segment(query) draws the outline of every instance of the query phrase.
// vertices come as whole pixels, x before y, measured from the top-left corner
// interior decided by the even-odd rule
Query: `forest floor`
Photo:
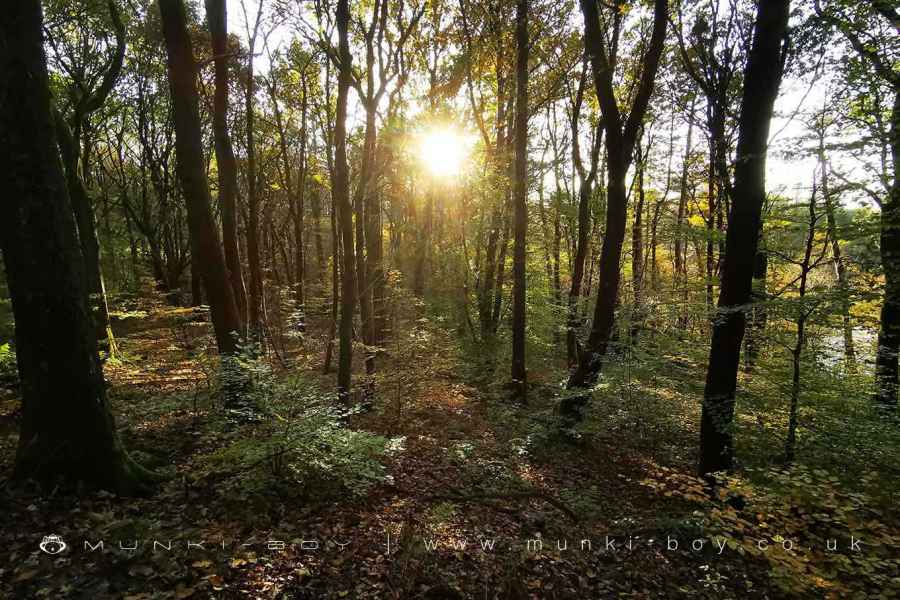
[[[671,431],[645,431],[646,424],[619,422],[618,434],[588,436],[576,444],[560,440],[542,420],[552,414],[552,375],[536,372],[530,407],[522,409],[504,401],[502,388],[477,376],[479,356],[467,356],[454,333],[409,297],[396,303],[392,340],[379,355],[374,408],[351,417],[351,427],[396,440],[397,450],[381,457],[385,475],[363,494],[331,493],[328,479],[292,485],[278,479],[277,456],[235,470],[210,468],[209,457],[237,438],[261,435],[253,422],[226,427],[214,416],[222,410],[205,392],[212,375],[201,356],[209,326],[193,317],[193,310],[170,308],[157,301],[139,300],[120,312],[116,327],[123,359],[107,366],[111,402],[124,443],[139,461],[174,475],[151,497],[124,500],[103,492],[72,493],[66,489],[43,494],[4,483],[0,498],[4,562],[0,562],[0,596],[10,598],[414,598],[777,598],[764,561],[716,545],[718,541],[691,524],[696,506],[647,483],[673,472],[691,473],[697,423],[688,417]],[[327,310],[309,321],[305,341],[279,357],[307,386],[330,390],[334,376],[321,374]],[[0,471],[8,474],[16,444],[17,400],[11,393],[0,399]],[[70,547],[55,557],[37,549],[43,536],[59,534]],[[262,472],[251,492],[239,481],[250,471]]]

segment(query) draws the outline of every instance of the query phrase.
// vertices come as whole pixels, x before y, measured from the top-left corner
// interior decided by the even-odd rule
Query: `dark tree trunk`
[[[247,82],[245,92],[246,144],[247,211],[246,232],[246,246],[249,271],[249,330],[254,340],[262,344],[263,340],[261,319],[263,299],[262,271],[260,261],[259,234],[259,212],[258,177],[256,159],[254,98],[255,94],[255,84],[253,62],[253,49],[255,37],[255,31],[251,38],[251,51],[247,59]]]
[[[353,207],[355,214],[355,248],[357,297],[359,302],[362,340],[367,347],[364,361],[367,374],[371,375],[375,371],[374,354],[369,348],[374,347],[373,307],[371,282],[368,276],[367,236],[369,222],[368,189],[374,166],[372,162],[376,139],[376,129],[374,110],[366,112],[366,120],[359,185],[354,196]]]
[[[93,203],[86,186],[91,176],[89,160],[91,144],[89,137],[85,132],[88,128],[90,115],[102,107],[120,75],[126,50],[125,28],[114,0],[108,0],[107,7],[115,32],[116,50],[106,66],[99,84],[94,80],[89,81],[83,72],[70,72],[76,92],[72,93],[72,113],[70,118],[71,130],[59,111],[54,111],[57,139],[61,152],[70,201],[74,214],[83,259],[89,307],[95,326],[97,338],[102,348],[110,356],[117,355],[117,348],[110,324],[107,300],[101,265],[101,252],[97,234]]]
[[[334,132],[335,157],[334,196],[338,222],[340,227],[343,255],[341,279],[341,311],[339,331],[338,392],[342,400],[347,401],[351,392],[353,316],[356,298],[355,265],[352,208],[350,203],[349,180],[346,145],[346,117],[352,65],[348,39],[349,13],[348,0],[338,0],[336,11],[336,22],[339,35],[339,60],[337,102]]]
[[[668,0],[655,0],[653,28],[642,64],[642,71],[633,102],[626,119],[621,112],[613,89],[615,58],[608,55],[604,33],[601,29],[597,3],[591,0],[580,0],[585,23],[584,44],[592,65],[595,91],[602,111],[606,130],[607,170],[607,197],[606,230],[601,251],[598,293],[593,323],[586,349],[568,381],[568,388],[585,388],[593,385],[599,374],[613,328],[615,310],[619,302],[620,263],[626,228],[627,210],[626,175],[631,164],[634,147],[652,92],[664,44],[668,15]],[[575,404],[586,401],[586,396],[576,399]],[[571,412],[571,407],[562,407],[564,412]]]
[[[238,349],[235,334],[242,331],[243,327],[217,232],[210,210],[211,203],[204,156],[196,83],[197,71],[190,38],[187,30],[185,9],[181,0],[160,0],[159,4],[167,53],[170,90],[174,115],[176,138],[175,142],[177,170],[186,202],[190,235],[195,241],[197,267],[208,297],[218,347],[220,354],[232,354]]]
[[[97,485],[125,494],[144,491],[150,475],[131,461],[120,443],[107,402],[92,320],[88,311],[83,264],[57,146],[42,35],[41,2],[24,0],[7,5],[0,27],[0,88],[7,91],[0,99],[0,185],[7,195],[0,204],[0,240],[15,322],[17,360],[21,382],[22,416],[13,477],[52,481],[60,477]]]
[[[207,19],[210,30],[215,74],[215,88],[213,102],[213,125],[218,183],[218,200],[221,214],[224,255],[230,281],[241,322],[247,322],[247,300],[238,247],[236,211],[237,183],[237,167],[227,123],[227,117],[229,102],[229,87],[226,0],[206,0]]]
[[[890,141],[894,175],[889,195],[882,206],[881,217],[881,240],[880,249],[885,278],[885,288],[878,339],[878,348],[876,357],[877,403],[886,408],[891,409],[897,405],[898,371],[898,354],[900,354],[900,82],[894,82],[894,100],[891,118]]]
[[[768,254],[764,246],[765,242],[762,225],[760,228],[758,245],[754,261],[751,299],[750,320],[745,345],[745,368],[749,373],[753,369],[758,359],[759,353],[768,319],[768,313],[766,303],[768,297],[767,288]]]
[[[717,191],[716,180],[715,167],[712,161],[713,155],[711,149],[709,172],[707,201],[709,214],[705,217],[706,231],[706,250],[705,255],[706,259],[705,268],[706,296],[707,307],[711,310],[714,302],[715,258],[715,248],[714,244],[715,226],[715,217],[717,208],[716,191]]]
[[[513,287],[512,342],[512,363],[511,374],[515,399],[524,403],[526,398],[525,326],[526,322],[526,273],[527,187],[528,69],[529,42],[528,29],[528,0],[518,0],[516,12],[516,29],[517,57],[516,72],[517,90],[515,124],[514,228]]]
[[[78,172],[78,141],[73,138],[67,125],[57,111],[55,117],[57,139],[66,177],[68,194],[75,220],[84,266],[85,282],[88,295],[88,304],[94,325],[94,331],[101,348],[111,356],[118,354],[109,319],[109,311],[100,262],[100,247],[97,235],[95,217],[92,203],[84,183]]]
[[[816,225],[818,218],[816,211],[816,192],[814,187],[808,205],[809,218],[804,257],[800,265],[800,277],[798,295],[798,304],[796,320],[797,331],[794,346],[792,350],[792,380],[789,410],[788,432],[786,437],[784,457],[784,462],[788,464],[792,463],[795,457],[796,439],[796,433],[798,426],[798,408],[801,389],[801,359],[806,340],[806,324],[810,314],[803,302],[805,298],[809,273],[814,267],[812,256],[816,233]]]
[[[581,320],[579,312],[579,299],[584,278],[585,264],[587,258],[591,225],[590,202],[594,183],[596,179],[600,147],[602,143],[603,130],[602,125],[597,128],[591,151],[589,171],[585,169],[581,161],[578,138],[579,120],[589,65],[585,64],[572,111],[572,157],[580,178],[578,206],[578,226],[572,270],[571,285],[568,300],[567,336],[566,340],[568,365],[570,368],[577,364],[580,351],[578,340],[578,333],[581,327]]]
[[[301,327],[305,327],[306,270],[305,241],[304,233],[305,227],[305,215],[306,209],[305,204],[307,187],[306,183],[308,166],[307,159],[307,115],[308,111],[307,84],[304,72],[302,80],[301,113],[301,137],[299,151],[300,155],[299,160],[300,164],[293,221],[295,237],[296,284],[296,293],[301,315]]]
[[[733,464],[733,423],[737,374],[746,317],[742,307],[749,302],[765,192],[765,170],[769,128],[782,74],[790,0],[763,0],[758,7],[752,46],[747,64],[739,124],[734,187],[722,274],[717,316],[714,321],[701,421],[699,472],[703,474],[730,469]]]
[[[631,330],[632,344],[635,340],[640,328],[640,322],[642,318],[644,263],[643,232],[643,210],[645,203],[644,178],[644,163],[645,157],[643,151],[639,146],[637,153],[636,173],[638,192],[638,199],[633,212],[634,216],[632,230],[632,276],[633,302],[631,322]]]

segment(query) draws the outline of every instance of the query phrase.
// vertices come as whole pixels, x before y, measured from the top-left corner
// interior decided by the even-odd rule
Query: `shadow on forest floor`
[[[33,490],[5,485],[0,498],[6,563],[0,566],[0,595],[12,598],[421,598],[765,598],[786,596],[772,584],[765,561],[731,548],[717,549],[713,535],[698,524],[698,505],[689,494],[673,494],[648,480],[664,481],[670,472],[689,474],[697,421],[689,409],[659,416],[659,402],[694,393],[677,382],[660,381],[650,389],[639,381],[615,379],[597,392],[581,445],[563,444],[554,433],[552,396],[548,384],[536,390],[527,409],[512,407],[464,378],[463,354],[453,334],[425,316],[415,302],[405,297],[394,313],[393,337],[379,354],[374,409],[350,416],[351,427],[391,439],[400,450],[381,456],[386,472],[364,495],[343,492],[327,476],[298,483],[283,478],[275,460],[230,470],[209,470],[209,458],[239,439],[265,443],[267,432],[253,423],[225,427],[210,392],[215,374],[207,350],[207,326],[194,320],[192,311],[148,303],[118,327],[123,359],[106,367],[115,415],[127,445],[140,461],[173,475],[152,498],[121,499],[102,492],[75,494],[56,490],[36,497]],[[327,328],[327,317],[312,315],[307,324],[306,342],[290,352],[291,367],[275,375],[310,389],[331,389],[333,376],[322,375],[319,339]],[[66,552],[52,557],[37,549],[43,535],[58,534],[70,545]],[[15,433],[4,430],[0,467],[8,473],[14,453]],[[14,399],[5,400],[1,412],[14,422]],[[249,489],[244,479],[250,471],[258,473]],[[691,549],[692,542],[703,539],[702,549]]]

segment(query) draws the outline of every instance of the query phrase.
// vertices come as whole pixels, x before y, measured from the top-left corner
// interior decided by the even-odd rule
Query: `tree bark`
[[[585,64],[572,112],[572,143],[573,161],[580,177],[578,208],[578,228],[574,259],[572,265],[571,285],[568,300],[567,340],[566,338],[568,366],[572,367],[578,362],[580,351],[578,340],[578,333],[581,327],[581,320],[579,312],[579,300],[584,277],[584,269],[588,251],[591,224],[590,213],[590,201],[597,174],[598,162],[603,132],[602,124],[597,128],[591,150],[589,171],[585,169],[581,161],[578,136],[578,123],[583,102],[583,97],[588,65]]]
[[[79,250],[72,210],[57,146],[45,54],[43,49],[41,5],[37,0],[24,0],[7,5],[0,27],[0,88],[14,91],[0,97],[0,185],[8,195],[0,205],[0,240],[15,322],[17,359],[22,390],[22,416],[13,476],[17,478],[33,478],[47,482],[61,478],[86,482],[126,494],[145,491],[152,477],[130,459],[120,443],[108,405],[92,320],[88,310],[83,260]]]
[[[890,141],[894,176],[888,199],[883,203],[881,214],[881,255],[885,278],[885,294],[882,308],[876,360],[877,402],[887,408],[895,407],[897,403],[898,373],[898,354],[900,354],[900,84],[895,83],[895,93],[891,119]]]
[[[247,297],[243,278],[238,246],[236,213],[237,183],[237,167],[227,123],[227,117],[229,102],[229,87],[227,31],[227,12],[225,0],[206,0],[207,21],[210,31],[214,65],[213,129],[215,148],[218,183],[218,202],[220,207],[225,261],[237,308],[241,321],[246,323],[247,315]]]
[[[632,276],[633,302],[631,322],[631,341],[634,342],[639,331],[642,311],[643,297],[644,256],[643,239],[643,210],[645,203],[644,178],[644,164],[645,158],[643,150],[639,145],[637,149],[636,171],[638,199],[633,211],[634,216],[632,230]]]
[[[208,298],[219,352],[224,355],[233,354],[237,349],[236,334],[242,331],[243,327],[217,232],[210,210],[211,201],[204,157],[197,89],[197,68],[194,58],[191,40],[187,30],[185,8],[181,0],[160,0],[159,4],[166,47],[171,98],[174,116],[176,138],[175,142],[177,170],[187,206],[189,232],[196,243],[197,255],[191,258],[198,261],[198,266]]]
[[[356,294],[354,245],[352,208],[350,204],[349,179],[346,146],[346,128],[347,106],[352,68],[352,58],[349,50],[348,31],[350,18],[348,0],[338,0],[336,11],[336,22],[339,35],[339,57],[337,103],[334,131],[335,159],[334,197],[341,234],[343,257],[343,267],[341,277],[341,310],[339,330],[338,390],[339,398],[348,402],[351,390],[353,314],[355,306]]]
[[[705,474],[730,469],[733,464],[733,423],[737,374],[746,318],[744,307],[750,300],[754,262],[757,248],[765,191],[765,170],[769,129],[782,74],[790,0],[763,0],[758,6],[752,45],[746,69],[740,115],[733,196],[726,239],[726,251],[723,264],[717,314],[714,323],[701,419],[699,472]]]
[[[516,75],[517,89],[515,124],[514,228],[512,346],[512,362],[511,375],[515,399],[522,403],[526,401],[525,329],[526,325],[526,261],[527,199],[528,78],[529,37],[528,32],[528,0],[517,0],[516,11],[516,31],[517,53]]]
[[[592,0],[580,0],[585,25],[584,44],[592,65],[595,91],[602,111],[606,130],[607,170],[607,210],[606,230],[601,251],[598,293],[593,323],[586,349],[568,381],[568,388],[587,388],[594,384],[600,371],[612,331],[619,290],[621,256],[626,227],[627,207],[626,175],[631,164],[635,142],[651,97],[665,40],[665,33],[668,20],[668,0],[655,0],[653,26],[646,53],[642,61],[643,67],[633,102],[626,119],[620,111],[613,88],[615,57],[608,54],[604,35],[601,30],[597,3]],[[586,402],[586,397],[578,397],[578,403]],[[571,412],[571,406],[562,407],[565,412]]]
[[[247,198],[246,246],[249,271],[249,332],[253,339],[262,346],[264,339],[261,328],[262,324],[263,287],[259,243],[259,214],[258,177],[256,160],[255,127],[255,111],[254,107],[255,87],[253,56],[255,49],[256,35],[262,8],[258,7],[257,21],[249,38],[250,49],[247,58],[247,80],[245,92],[246,146],[247,157],[246,162]]]

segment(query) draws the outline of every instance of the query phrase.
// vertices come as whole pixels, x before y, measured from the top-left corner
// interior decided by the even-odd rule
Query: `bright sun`
[[[440,177],[448,177],[458,175],[462,169],[467,152],[467,141],[465,137],[454,131],[446,128],[428,130],[422,134],[419,144],[420,159],[426,168],[434,175]]]

